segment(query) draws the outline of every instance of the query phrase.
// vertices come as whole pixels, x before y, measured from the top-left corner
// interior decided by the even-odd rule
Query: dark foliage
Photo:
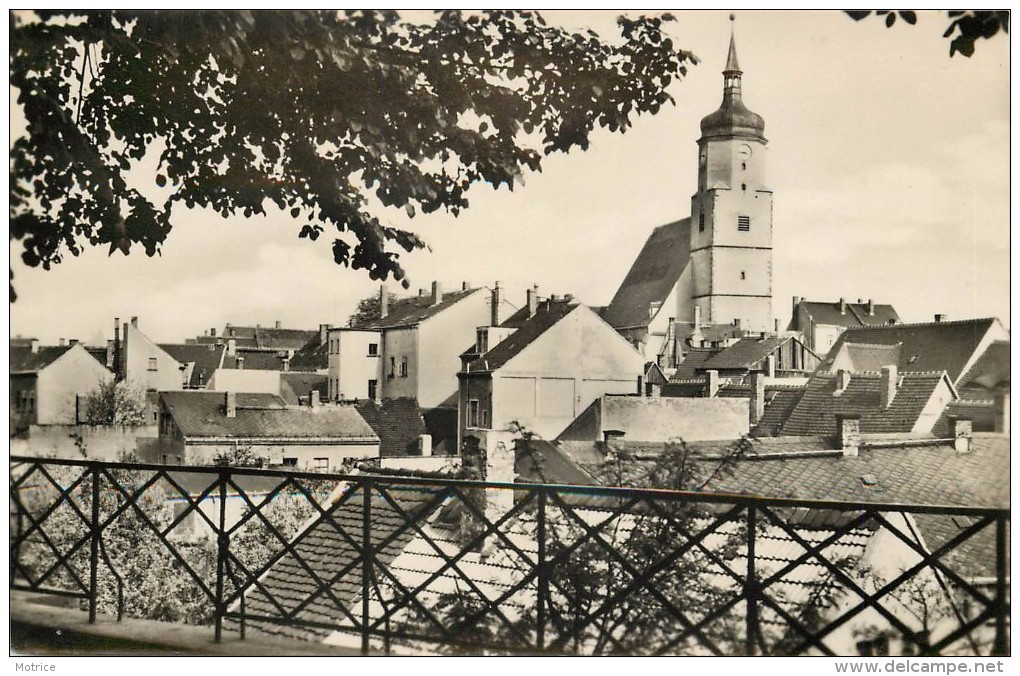
[[[951,21],[943,36],[945,38],[952,38],[949,47],[951,57],[958,53],[966,57],[973,56],[976,41],[980,39],[990,39],[1000,32],[1009,33],[1009,10],[951,10],[946,13]],[[893,27],[898,17],[907,23],[913,25],[917,23],[917,16],[914,11],[870,10],[847,10],[846,13],[855,20],[859,21],[873,14],[884,21],[887,27]]]
[[[369,211],[367,193],[410,216],[445,209],[456,215],[468,205],[467,189],[480,182],[513,188],[525,171],[540,171],[542,155],[586,148],[595,125],[624,132],[637,114],[654,113],[674,99],[665,90],[696,61],[661,32],[670,15],[618,20],[622,40],[609,43],[593,32],[575,33],[547,25],[539,13],[518,11],[440,12],[428,26],[408,23],[394,11],[41,11],[12,13],[10,20],[10,74],[29,132],[11,148],[10,239],[20,243],[23,263],[47,269],[92,244],[127,254],[137,244],[150,256],[158,254],[183,207],[205,207],[224,217],[260,215],[275,209],[289,213],[301,238],[317,240],[326,232],[336,264],[367,270],[372,279],[404,278],[397,249],[409,251],[426,245],[415,232],[385,225]],[[147,156],[158,156],[155,176],[139,176],[138,167]]]

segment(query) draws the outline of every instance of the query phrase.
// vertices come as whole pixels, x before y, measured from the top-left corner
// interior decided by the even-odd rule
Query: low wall
[[[460,465],[460,456],[397,456],[395,457],[384,457],[380,459],[381,467],[387,469],[401,469],[434,472],[456,470]]]
[[[80,437],[80,442],[84,449],[84,457],[97,460],[116,461],[124,454],[135,453],[138,440],[155,439],[159,433],[156,425],[135,426],[93,425],[31,425],[28,430],[27,438],[10,438],[10,453],[14,455],[82,459],[83,453],[77,444],[76,437]]]

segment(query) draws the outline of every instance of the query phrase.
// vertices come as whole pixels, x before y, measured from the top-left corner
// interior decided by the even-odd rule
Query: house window
[[[479,354],[485,354],[488,350],[488,331],[484,328],[480,328],[477,330],[476,345],[476,352]]]
[[[702,206],[699,211],[699,231],[704,231],[705,227],[705,214],[704,209]]]
[[[368,356],[378,356],[378,343],[369,343],[368,346]]]
[[[738,218],[738,231],[747,232],[750,230],[750,216],[739,215]]]
[[[282,465],[288,467],[297,467],[297,457],[283,457],[282,460]]]
[[[390,357],[390,368],[389,377],[392,378],[395,376],[396,368],[396,362],[395,357]]]
[[[400,371],[400,377],[405,378],[408,376],[408,361],[406,356],[401,358]]]
[[[740,276],[741,280],[745,280],[746,278],[746,273],[745,271],[741,271]]]
[[[329,458],[314,458],[313,465],[316,470],[329,470]]]
[[[148,371],[157,371],[157,359],[154,357],[150,357],[148,360]]]
[[[374,400],[377,398],[377,382],[374,378],[368,381],[368,398]]]
[[[478,427],[479,419],[479,400],[469,400],[467,414],[468,412],[468,427]]]

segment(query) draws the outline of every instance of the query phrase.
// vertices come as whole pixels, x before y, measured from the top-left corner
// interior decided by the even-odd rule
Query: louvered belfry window
[[[738,231],[744,232],[748,232],[750,229],[750,216],[740,215],[738,217]]]

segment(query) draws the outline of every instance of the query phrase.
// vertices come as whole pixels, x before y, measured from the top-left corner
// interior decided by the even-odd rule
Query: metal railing
[[[10,588],[75,597],[87,608],[92,623],[100,612],[210,625],[218,641],[226,628],[245,636],[255,632],[358,645],[364,650],[490,651],[589,654],[856,654],[875,650],[914,654],[1005,654],[1009,651],[1008,509],[795,500],[657,490],[529,484],[498,484],[433,477],[328,474],[216,467],[182,467],[16,457],[11,458]]]

